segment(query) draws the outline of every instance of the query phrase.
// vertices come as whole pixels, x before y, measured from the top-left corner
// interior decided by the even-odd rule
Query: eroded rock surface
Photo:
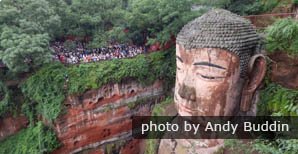
[[[270,77],[272,81],[277,83],[285,87],[292,89],[298,89],[298,57],[291,57],[288,55],[284,53],[280,52],[281,53],[275,53],[268,56],[272,59],[271,68],[271,72]]]
[[[145,86],[135,81],[135,80],[128,79],[124,82],[117,84],[108,84],[101,87],[102,88],[87,91],[81,95],[74,95],[68,96],[64,102],[64,104],[66,111],[51,124],[45,121],[46,124],[54,128],[58,138],[62,145],[52,153],[58,154],[81,153],[95,154],[108,153],[119,153],[126,154],[143,153],[144,149],[144,141],[133,139],[131,133],[132,123],[131,119],[133,115],[150,115],[154,104],[160,102],[164,96],[163,92],[162,81],[157,80],[154,84]],[[24,116],[19,116],[15,117],[11,116],[7,116],[7,117],[0,119],[0,141],[8,137],[15,134],[20,130],[29,124],[28,119]]]
[[[126,81],[125,83],[104,85],[101,89],[87,91],[83,95],[75,96],[69,96],[64,103],[67,108],[67,113],[56,120],[55,124],[55,128],[58,137],[62,144],[62,146],[53,153],[125,153],[129,154],[134,153],[139,153],[142,149],[142,140],[138,140],[132,139],[131,132],[132,125],[131,124],[131,117],[134,115],[150,115],[153,104],[158,103],[163,95],[163,91],[161,81],[156,81],[153,85],[145,87],[134,81]]]
[[[25,128],[27,126],[28,122],[27,118],[24,116],[12,117],[14,116],[8,116],[4,118],[0,118],[0,141],[4,139],[9,136],[14,134],[23,128]]]

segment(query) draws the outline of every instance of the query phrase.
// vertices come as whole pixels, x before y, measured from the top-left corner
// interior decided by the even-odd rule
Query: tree
[[[213,7],[217,7],[226,8],[229,4],[230,6],[230,4],[232,0],[211,0],[213,1],[207,0],[193,0],[194,3],[200,5],[207,5]]]
[[[91,47],[99,47],[114,39],[122,39],[124,34],[120,32],[125,29],[125,22],[126,24],[125,18],[127,11],[125,11],[126,5],[127,5],[126,0],[95,0],[91,1],[77,0],[73,0],[68,9],[67,14],[66,24],[70,30],[68,30],[67,34],[77,36],[81,36],[83,37],[88,36],[93,38],[89,45]],[[117,33],[121,35],[119,38],[116,34]]]
[[[17,0],[11,1],[7,0],[3,0],[0,4],[0,30],[1,34],[0,39],[0,59],[11,71],[16,72],[25,72],[37,67],[49,61],[51,52],[49,49],[49,40],[55,36],[56,32],[60,25],[61,21],[59,16],[55,13],[54,9],[50,6],[48,2],[44,0],[34,1],[36,0]]]
[[[55,28],[52,39],[59,38],[60,38],[66,35],[67,31],[68,31],[69,27],[67,12],[69,12],[69,5],[67,5],[66,0],[47,0],[50,6],[50,8],[54,8],[53,9],[56,14],[60,19],[60,21],[58,21],[59,25],[57,28]]]
[[[116,21],[117,21],[117,17],[120,17],[119,10],[123,9],[122,8],[122,5],[121,0],[94,0],[90,1],[80,0],[72,0],[72,2],[67,13],[69,25],[72,30],[67,33],[72,35],[79,36],[93,36],[93,34],[99,31],[104,31],[109,30],[109,28],[113,26],[115,20]]]
[[[24,33],[18,28],[2,27],[2,33],[0,37],[1,40],[0,45],[2,49],[0,52],[0,58],[3,62],[11,71],[16,72],[27,72],[31,68],[35,68],[45,63],[49,62],[51,56],[49,48],[49,37],[47,33],[41,34],[30,34]]]
[[[186,23],[196,17],[200,16],[203,12],[201,10],[197,11],[191,11],[192,2],[187,0],[130,0],[130,4],[129,8],[130,14],[127,19],[131,36],[129,37],[134,40],[137,40],[141,35],[144,39],[149,38],[149,43],[154,43],[157,41],[163,44],[169,40],[172,35],[176,35],[182,27]],[[146,40],[143,40],[144,43]]]

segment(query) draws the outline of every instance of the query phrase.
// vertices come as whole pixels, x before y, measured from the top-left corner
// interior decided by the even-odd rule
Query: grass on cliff
[[[92,63],[78,65],[74,65],[67,67],[59,63],[49,65],[42,68],[36,73],[25,81],[21,87],[23,93],[29,101],[35,102],[33,108],[37,114],[41,114],[45,118],[49,120],[53,120],[57,118],[63,109],[62,103],[67,95],[76,94],[80,94],[90,89],[96,89],[108,83],[118,83],[128,78],[133,78],[145,85],[153,83],[156,79],[163,79],[165,82],[165,88],[169,88],[173,85],[175,77],[175,53],[172,48],[171,50],[157,52],[145,55],[140,55],[131,59],[122,59]]]
[[[32,126],[27,128],[20,131],[16,134],[5,139],[6,140],[0,141],[0,153],[3,154],[34,154],[49,153],[55,149],[59,146],[59,143],[54,132],[48,128],[43,125],[42,122],[38,122],[35,126]]]

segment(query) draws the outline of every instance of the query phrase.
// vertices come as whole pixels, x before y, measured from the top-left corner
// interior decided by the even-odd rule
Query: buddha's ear
[[[242,93],[240,109],[245,112],[250,110],[254,95],[257,89],[261,83],[266,73],[266,60],[265,56],[261,54],[257,54],[252,57],[251,58],[248,65],[248,78],[246,82],[245,83]]]

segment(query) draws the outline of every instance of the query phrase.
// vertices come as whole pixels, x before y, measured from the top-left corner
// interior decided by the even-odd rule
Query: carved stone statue
[[[237,15],[225,10],[219,9],[215,9],[208,12],[185,25],[177,36],[176,49],[177,67],[175,92],[174,97],[175,105],[180,116],[225,116],[248,115],[255,115],[256,90],[264,77],[266,70],[266,62],[265,58],[260,52],[260,45],[261,39],[254,28],[249,21]],[[160,144],[159,153],[167,151],[170,153],[191,153],[195,152],[202,153],[212,153],[218,149],[224,140],[168,140],[162,139]],[[190,147],[194,145],[199,145],[201,146]],[[186,147],[183,152],[182,147]],[[169,147],[176,147],[174,149]]]

